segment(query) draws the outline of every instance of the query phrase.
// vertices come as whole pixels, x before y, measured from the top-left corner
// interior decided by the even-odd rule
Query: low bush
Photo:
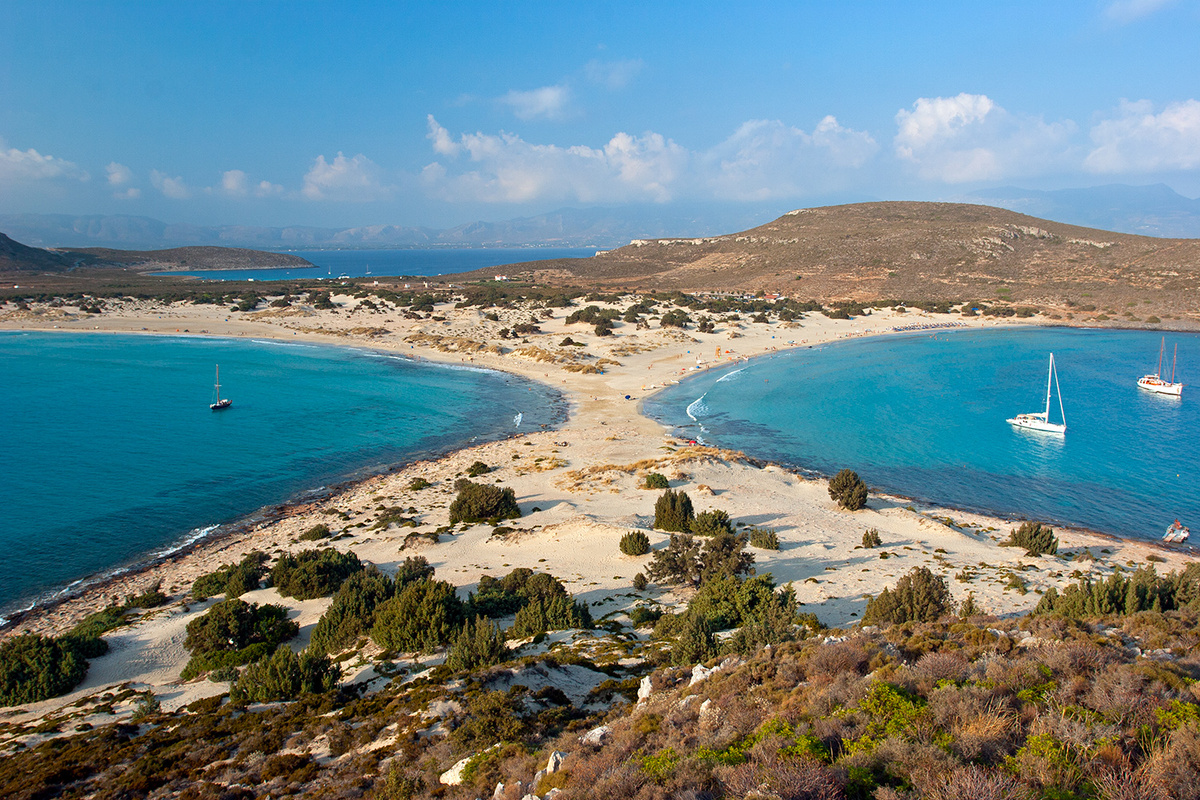
[[[428,480],[422,477],[417,477],[412,480],[406,488],[410,491],[419,491],[429,487],[432,485]]]
[[[284,607],[271,604],[260,606],[234,598],[225,600],[211,607],[206,614],[188,623],[184,645],[193,654],[182,676],[188,680],[205,671],[248,663],[273,652],[278,645],[294,637],[299,631],[298,624],[287,618],[287,611]]]
[[[715,536],[719,534],[733,534],[733,526],[728,514],[723,510],[718,509],[702,512],[695,516],[689,524],[690,533],[701,536]]]
[[[482,461],[476,461],[468,468],[466,473],[468,477],[473,478],[490,472],[492,468]]]
[[[0,644],[0,707],[44,700],[70,691],[85,678],[88,666],[86,658],[68,643],[42,635],[26,634],[9,638]]]
[[[315,541],[327,538],[331,535],[330,528],[324,522],[311,527],[299,537],[301,541]]]
[[[377,607],[370,637],[377,644],[387,650],[402,652],[424,651],[431,652],[438,647],[449,643],[466,620],[466,606],[457,596],[454,586],[444,581],[424,579],[409,584],[395,596],[385,601]]]
[[[505,643],[505,638],[499,627],[485,617],[477,616],[472,624],[470,620],[464,625],[453,642],[445,664],[455,671],[471,671],[504,662],[509,656],[509,651]]]
[[[288,645],[280,645],[270,657],[253,662],[242,671],[230,688],[230,702],[237,704],[293,700],[305,693],[325,693],[335,688],[341,671],[326,655],[305,651],[298,656]]]
[[[639,571],[634,577],[632,582],[632,586],[635,591],[642,591],[646,589],[648,585],[648,580],[645,574]]]
[[[229,564],[223,565],[213,572],[201,576],[192,583],[191,595],[197,600],[203,600],[215,595],[224,594],[227,600],[258,588],[262,578],[266,571],[265,564],[268,558],[266,554],[259,551],[252,551],[237,564]]]
[[[864,624],[919,622],[933,622],[950,611],[951,595],[944,579],[935,575],[927,567],[919,567],[912,570],[898,581],[894,589],[884,588],[880,594],[868,602],[862,618]]]
[[[281,556],[272,569],[270,574],[272,585],[283,595],[302,600],[325,596],[334,593],[347,577],[365,568],[354,552],[343,552],[330,548],[303,551],[294,555],[288,554]]]
[[[1043,554],[1056,555],[1058,548],[1058,540],[1052,528],[1037,522],[1027,521],[1011,532],[1009,538],[1000,546],[1024,548],[1027,556],[1038,556]]]
[[[552,630],[583,629],[591,629],[593,622],[586,603],[574,601],[570,595],[564,594],[546,598],[537,597],[532,599],[517,612],[509,635],[516,638],[534,637]]]
[[[335,653],[352,644],[372,628],[377,607],[395,594],[395,581],[371,568],[353,574],[345,580],[334,595],[331,604],[318,621],[312,632],[309,647],[314,653]]]
[[[461,481],[458,485],[459,491],[449,510],[449,524],[486,522],[494,523],[503,519],[519,518],[521,514],[513,488],[502,488],[492,485]]]
[[[749,544],[759,549],[778,551],[780,548],[778,536],[776,531],[772,529],[766,529],[754,528],[749,531]]]
[[[877,529],[872,528],[864,532],[862,539],[862,546],[867,549],[878,547],[882,545],[882,539]]]
[[[691,500],[685,492],[666,489],[655,502],[655,514],[654,529],[670,532],[687,532],[694,517],[694,512]]]
[[[867,486],[853,470],[847,469],[842,469],[829,482],[828,491],[831,498],[836,501],[841,508],[852,511],[859,510],[865,506],[868,496]]]
[[[651,472],[646,475],[643,485],[644,489],[668,489],[670,486],[668,479],[662,474]]]
[[[619,549],[623,554],[631,556],[640,556],[650,552],[650,543],[649,539],[645,533],[640,531],[633,531],[622,536],[619,545]]]

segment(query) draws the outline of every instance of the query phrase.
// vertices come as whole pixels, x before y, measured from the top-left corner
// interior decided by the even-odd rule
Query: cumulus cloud
[[[582,202],[667,201],[673,197],[673,188],[685,173],[689,155],[685,149],[653,131],[639,136],[619,132],[602,147],[533,144],[513,134],[463,134],[456,140],[430,116],[430,137],[436,153],[454,158],[462,155],[469,163],[465,169],[452,171],[439,162],[428,165],[421,174],[427,190],[447,201],[524,202],[539,200],[569,200]]]
[[[340,152],[332,160],[327,162],[323,154],[318,156],[304,178],[301,194],[311,200],[327,200],[351,202],[362,202],[387,198],[390,194],[390,188],[384,184],[380,171],[376,164],[360,153],[349,159]]]
[[[1152,14],[1174,3],[1176,0],[1113,0],[1104,8],[1104,16],[1110,20],[1122,24],[1127,24]]]
[[[910,110],[900,110],[896,116],[898,131],[894,140],[895,155],[901,160],[915,165],[919,178],[950,183],[999,179],[1040,173],[1047,169],[1063,166],[1070,158],[1070,139],[1076,128],[1072,122],[1046,123],[1041,118],[1011,114],[984,95],[963,93],[953,97],[919,98]]]
[[[220,187],[220,191],[231,197],[246,197],[252,194],[256,197],[268,197],[282,195],[284,191],[283,187],[265,180],[252,185],[248,176],[244,171],[235,169],[223,173]]]
[[[188,199],[192,192],[181,177],[172,177],[158,170],[152,170],[150,174],[151,184],[162,193],[165,197],[173,199]]]
[[[1090,134],[1094,146],[1084,161],[1085,168],[1096,173],[1153,172],[1175,169],[1200,169],[1200,101],[1191,99],[1170,104],[1157,114],[1149,101],[1123,102],[1114,118],[1102,120],[1093,127]]]
[[[110,162],[106,168],[107,180],[110,185],[114,187],[118,187],[130,183],[133,179],[133,174],[130,168],[117,162]]]
[[[0,139],[0,180],[13,183],[20,182],[64,179],[86,181],[89,174],[73,163],[50,155],[44,155],[32,148],[24,151],[13,148],[4,148],[4,142]]]
[[[567,87],[562,85],[555,85],[524,91],[511,91],[500,98],[500,102],[510,107],[515,115],[522,120],[541,119],[558,119],[562,117],[569,99],[570,93]]]
[[[733,135],[704,155],[705,177],[715,195],[723,199],[756,200],[793,196],[815,190],[828,190],[839,183],[841,176],[864,165],[879,149],[877,142],[866,132],[845,128],[832,116],[825,116],[811,134],[777,120],[754,120],[743,123]]]
[[[592,60],[585,65],[584,73],[590,82],[604,87],[611,90],[624,89],[643,68],[644,62],[640,59],[628,59],[630,60],[606,61]]]
[[[129,187],[122,190],[114,191],[112,196],[116,199],[123,200],[133,200],[141,197],[141,189],[137,187]]]

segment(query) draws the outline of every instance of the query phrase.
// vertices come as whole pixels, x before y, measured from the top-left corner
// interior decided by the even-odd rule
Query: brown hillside
[[[25,245],[15,241],[4,234],[0,232],[0,272],[61,272],[71,268],[74,259],[64,255]]]
[[[151,265],[167,268],[184,268],[192,270],[211,269],[235,269],[289,267],[305,268],[313,266],[310,261],[294,255],[249,249],[212,246],[191,246],[176,248],[144,251],[101,248],[74,248],[62,251],[68,254],[82,254],[106,263],[132,266]]]
[[[589,259],[541,261],[506,268],[507,274],[544,283],[666,290],[762,290],[805,299],[852,300],[891,298],[914,300],[1009,300],[1016,304],[1057,305],[1068,302],[1123,314],[1136,303],[1135,312],[1200,318],[1200,240],[1150,238],[1065,225],[987,206],[914,202],[878,202],[793,211],[768,224],[741,233],[697,239],[642,240]],[[482,279],[500,270],[486,270],[471,275]]]

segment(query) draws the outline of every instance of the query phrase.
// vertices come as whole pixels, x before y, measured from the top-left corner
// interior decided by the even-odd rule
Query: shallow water
[[[0,520],[0,614],[68,584],[147,557],[214,526],[343,480],[484,439],[498,438],[520,432],[554,422],[561,413],[557,394],[540,386],[502,373],[421,363],[370,351],[266,341],[92,334],[0,333],[0,365],[5,376],[7,414],[0,418],[0,471],[7,508]],[[227,410],[211,412],[214,369],[219,362],[223,395],[234,401]]]
[[[1076,525],[1131,538],[1158,538],[1174,518],[1200,527],[1200,474],[1195,457],[1200,435],[1200,387],[1185,387],[1183,399],[1148,394],[1136,387],[1136,379],[1155,367],[1161,335],[1152,332],[1027,328],[985,331],[955,331],[867,338],[787,352],[707,372],[668,388],[646,402],[646,412],[692,437],[767,459],[828,474],[846,466],[855,469],[872,488],[969,509]],[[1004,420],[1019,413],[1044,409],[1048,355],[1054,352],[1068,427],[1063,438],[1015,429]],[[1178,342],[1180,380],[1200,376],[1200,335],[1171,333],[1167,335],[1168,363],[1173,344]]]

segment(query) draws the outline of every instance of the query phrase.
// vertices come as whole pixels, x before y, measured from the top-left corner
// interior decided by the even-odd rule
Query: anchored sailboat
[[[212,411],[222,410],[231,406],[232,402],[229,398],[221,399],[219,392],[220,387],[219,380],[219,365],[216,365],[216,377],[214,387],[215,401],[209,405]]]
[[[1183,384],[1175,382],[1175,377],[1178,345],[1176,343],[1172,362],[1171,381],[1166,381],[1161,378],[1163,360],[1165,353],[1165,335],[1160,345],[1160,351],[1158,363],[1155,373],[1146,375],[1138,379],[1137,384],[1139,388],[1159,394],[1181,397]]]
[[[1020,414],[1006,421],[1016,427],[1048,433],[1059,434],[1065,434],[1066,426],[1060,388],[1058,384],[1053,354],[1050,354],[1047,383],[1046,406],[1044,411]],[[1050,421],[1049,416],[1052,387],[1057,390],[1062,423],[1054,423]]]

